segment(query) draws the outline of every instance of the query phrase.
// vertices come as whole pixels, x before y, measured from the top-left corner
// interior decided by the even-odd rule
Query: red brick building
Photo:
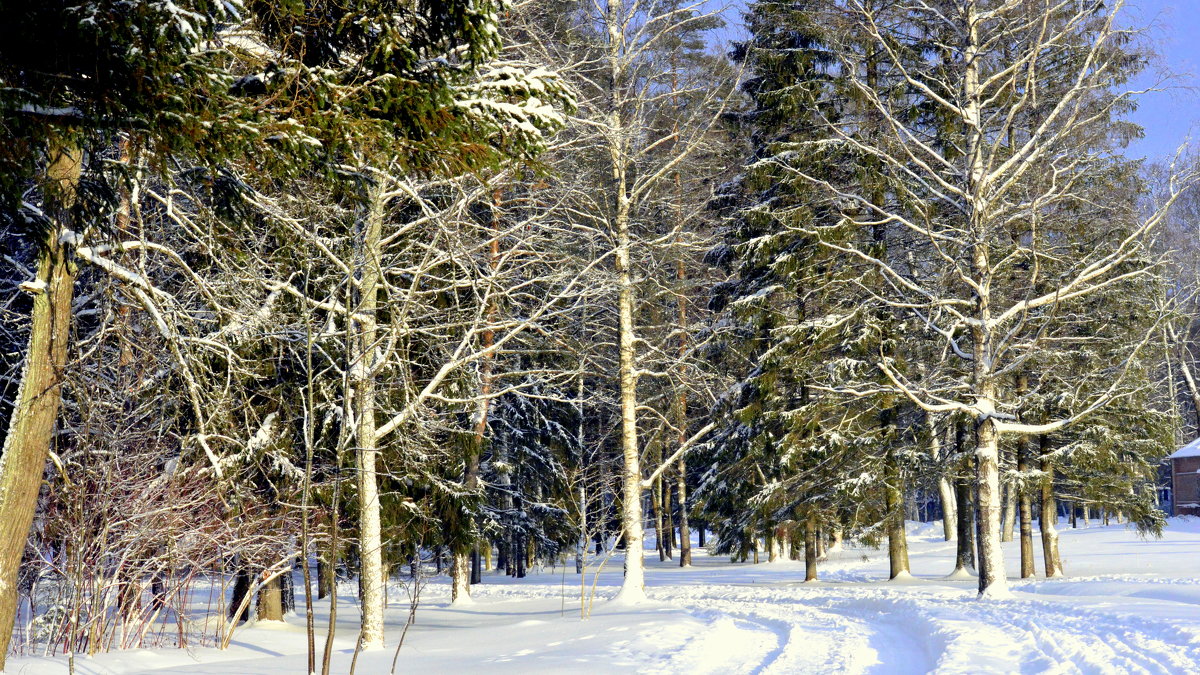
[[[1170,456],[1172,483],[1172,500],[1175,515],[1187,515],[1200,516],[1200,438],[1179,449]]]

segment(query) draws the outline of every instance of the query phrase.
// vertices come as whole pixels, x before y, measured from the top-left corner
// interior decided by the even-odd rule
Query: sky
[[[1191,135],[1194,142],[1200,142],[1200,78],[1200,0],[1127,0],[1128,7],[1125,11],[1130,26],[1148,26],[1147,36],[1160,55],[1160,62],[1133,84],[1138,88],[1154,86],[1166,72],[1175,73],[1175,78],[1167,84],[1168,91],[1148,93],[1141,98],[1139,109],[1131,119],[1144,127],[1145,138],[1134,142],[1126,153],[1130,156],[1143,156],[1153,159],[1171,156],[1180,144]]]

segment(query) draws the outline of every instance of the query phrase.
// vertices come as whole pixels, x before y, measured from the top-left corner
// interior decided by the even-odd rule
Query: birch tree
[[[982,519],[980,597],[1002,597],[1008,593],[1000,544],[999,441],[1003,435],[1052,434],[1125,395],[1127,368],[1119,368],[1103,391],[1073,398],[1064,413],[1036,424],[1018,420],[1021,402],[1004,386],[1005,378],[1028,366],[1044,340],[1058,328],[1060,312],[1111,287],[1152,274],[1152,268],[1137,262],[1172,200],[1192,177],[1176,176],[1164,206],[1142,219],[1113,204],[1113,220],[1091,235],[1088,251],[1066,248],[1053,232],[1078,204],[1103,203],[1092,191],[1120,158],[1120,138],[1110,134],[1132,98],[1123,86],[1140,61],[1126,46],[1132,34],[1115,23],[1123,3],[962,1],[951,3],[923,1],[883,9],[861,0],[831,6],[845,40],[868,44],[868,62],[859,48],[836,48],[840,70],[870,112],[883,121],[885,133],[876,137],[833,119],[826,119],[823,138],[800,146],[837,148],[876,162],[894,194],[882,203],[853,183],[838,183],[795,167],[788,168],[821,189],[840,219],[838,227],[806,230],[843,259],[877,271],[881,283],[866,290],[874,303],[917,320],[925,334],[941,342],[944,358],[916,376],[884,352],[874,359],[885,383],[859,381],[831,383],[830,390],[861,396],[889,390],[930,413],[961,412],[974,421],[977,492]],[[905,259],[884,259],[862,244],[831,237],[839,228],[867,229],[883,224],[915,248]],[[869,85],[869,64],[894,72],[912,93],[899,102],[883,96]],[[911,66],[904,53],[919,48],[930,56],[918,67]],[[1127,346],[1120,363],[1135,357],[1144,340]]]
[[[639,436],[639,380],[648,373],[639,360],[639,326],[635,323],[638,307],[638,275],[635,252],[654,241],[639,238],[635,232],[658,188],[665,185],[680,164],[699,150],[723,107],[716,101],[700,99],[675,131],[655,127],[654,113],[671,73],[658,41],[707,22],[708,16],[697,4],[661,3],[629,4],[616,0],[608,0],[601,15],[593,17],[599,33],[596,62],[589,64],[581,87],[579,122],[594,130],[594,151],[604,154],[610,178],[592,225],[600,228],[610,236],[617,280],[618,372],[623,466],[622,523],[626,551],[625,576],[618,599],[634,603],[644,598],[643,526],[642,501],[643,482],[642,445]],[[657,154],[653,150],[668,143],[673,150]],[[670,235],[660,238],[668,242],[675,237]],[[679,450],[686,450],[686,438]]]

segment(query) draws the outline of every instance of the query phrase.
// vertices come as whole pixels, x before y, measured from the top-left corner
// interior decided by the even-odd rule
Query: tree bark
[[[971,495],[971,487],[966,475],[969,460],[965,455],[967,430],[965,421],[960,421],[956,426],[956,451],[963,459],[955,480],[957,511],[957,549],[955,573],[972,571],[976,568],[974,526],[974,507]]]
[[[1043,434],[1040,438],[1040,446],[1041,454],[1040,463],[1043,474],[1041,489],[1041,507],[1040,524],[1046,578],[1059,577],[1063,575],[1058,547],[1057,519],[1057,506],[1053,490],[1054,470],[1053,460],[1048,455],[1050,448],[1049,437]]]
[[[384,196],[382,183],[375,181],[368,188],[368,201],[357,263],[360,285],[358,313],[363,318],[351,322],[357,330],[352,341],[353,361],[351,370],[356,418],[358,504],[359,510],[359,580],[362,603],[361,645],[363,649],[378,649],[384,645],[383,622],[384,605],[381,519],[377,472],[377,439],[375,413],[375,377],[377,341],[376,313],[381,275],[381,235],[384,216]]]
[[[610,73],[609,147],[613,185],[616,192],[615,216],[616,266],[619,290],[618,303],[620,406],[621,410],[621,443],[623,462],[622,528],[625,539],[625,575],[618,597],[625,602],[636,602],[645,599],[641,473],[637,426],[637,373],[635,349],[634,288],[631,255],[630,213],[631,207],[627,181],[627,160],[623,148],[625,133],[619,107],[617,85],[622,79],[620,61],[624,42],[619,13],[622,4],[617,0],[607,0],[605,20],[608,38],[608,54]]]
[[[909,565],[905,526],[902,479],[891,451],[889,450],[887,462],[888,480],[885,490],[885,496],[890,569],[889,580],[909,574]]]
[[[956,506],[954,490],[950,480],[944,474],[939,477],[938,484],[939,496],[942,514],[944,541],[952,541],[956,539]],[[933,461],[938,462],[943,461],[943,453],[940,430],[931,422],[930,427],[930,451]]]
[[[242,623],[248,619],[246,615],[248,608],[242,611],[242,606],[245,601],[246,596],[250,591],[252,585],[250,572],[243,567],[239,567],[236,572],[234,585],[227,610],[228,615],[231,620],[238,623]]]
[[[982,116],[983,96],[979,74],[981,50],[979,8],[977,0],[970,0],[963,9],[967,32],[964,59],[963,117],[967,128],[966,155],[968,229],[974,241],[971,259],[972,270],[979,285],[976,294],[976,320],[971,329],[974,354],[972,380],[976,427],[977,488],[980,528],[979,597],[1003,597],[1008,595],[1006,571],[1000,542],[999,437],[992,415],[996,412],[996,384],[992,370],[993,362],[992,310],[990,293],[993,274],[989,257],[990,223],[986,212],[987,188],[985,184],[984,137]]]
[[[818,563],[817,536],[817,524],[815,514],[810,513],[805,521],[804,539],[806,582],[815,581],[818,579],[818,572],[817,567]]]
[[[77,146],[55,143],[50,147],[50,163],[46,170],[49,185],[46,192],[48,211],[53,220],[39,254],[24,370],[0,459],[0,671],[4,666],[17,613],[19,568],[34,515],[61,401],[61,386],[66,365],[72,315],[71,308],[77,268],[72,259],[73,246],[61,240],[71,223],[69,213],[74,204],[82,167],[82,152]]]
[[[656,547],[660,562],[664,561],[669,557],[667,553],[667,545],[664,543],[663,528],[664,527],[662,510],[663,498],[662,482],[661,477],[654,480],[651,490],[651,508],[653,513],[652,524],[653,524]],[[661,454],[654,460],[661,461]]]
[[[1017,450],[1018,497],[1021,567],[1021,578],[1033,578],[1036,573],[1035,568],[1032,537],[1032,503],[1029,491],[1025,486],[1024,480],[1028,470],[1028,437],[1022,436],[1018,439]]]
[[[1015,505],[1016,507],[1015,489],[1013,485],[1009,484],[1004,487],[1003,512],[1002,518],[1001,537],[1001,542],[1009,542],[1013,541],[1016,512]]]
[[[675,535],[672,502],[672,485],[665,474],[660,478],[662,486],[664,530],[665,535],[664,546],[667,560],[673,559],[675,544]]]
[[[677,463],[677,498],[679,506],[680,567],[690,567],[692,563],[691,534],[688,516],[686,474],[686,462],[682,455]]]
[[[258,594],[256,607],[257,621],[283,621],[283,597],[281,582],[281,578],[277,576],[264,584]]]

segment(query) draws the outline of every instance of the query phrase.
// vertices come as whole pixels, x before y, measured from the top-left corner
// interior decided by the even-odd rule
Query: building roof
[[[1200,438],[1197,439],[1182,447],[1170,456],[1171,459],[1175,459],[1200,456]]]

